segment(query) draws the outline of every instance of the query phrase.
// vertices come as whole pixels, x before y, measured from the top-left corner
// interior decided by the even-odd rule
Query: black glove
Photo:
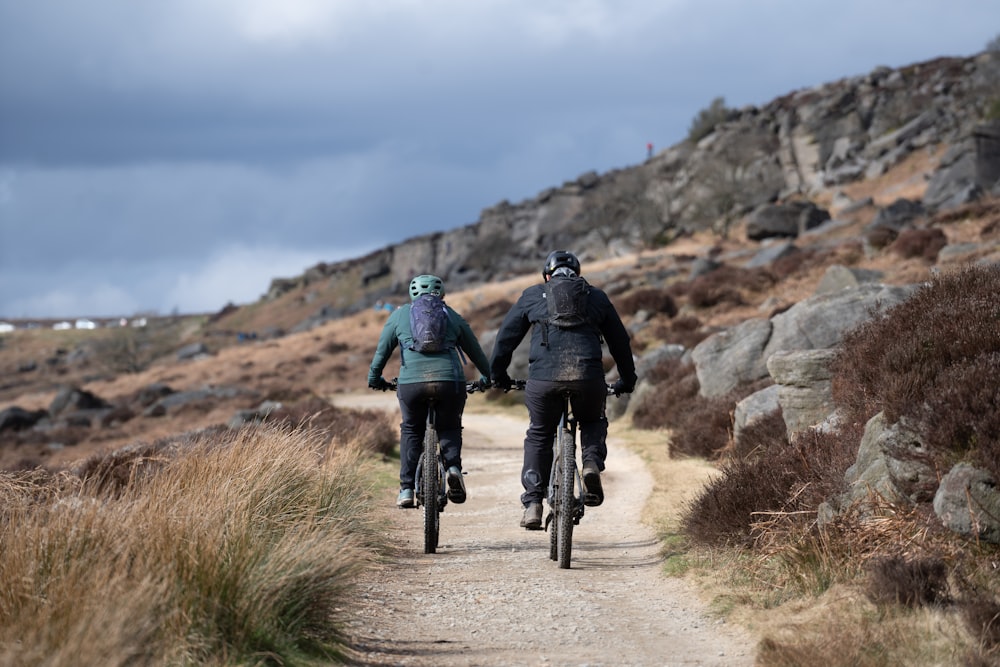
[[[369,380],[368,385],[372,390],[376,390],[385,391],[391,387],[390,383],[387,382],[384,378],[380,376],[379,378]]]
[[[506,392],[510,391],[513,385],[513,382],[509,375],[505,372],[495,373],[493,380],[493,386]]]
[[[619,396],[623,394],[629,394],[633,392],[634,388],[634,384],[626,384],[622,379],[618,379],[613,385],[612,390],[615,396]]]

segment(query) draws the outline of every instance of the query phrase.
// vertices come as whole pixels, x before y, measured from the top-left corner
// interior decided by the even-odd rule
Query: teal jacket
[[[405,304],[391,313],[382,330],[369,371],[368,379],[369,383],[379,379],[396,346],[400,347],[401,358],[399,384],[438,381],[466,381],[459,351],[464,352],[485,378],[489,378],[489,362],[469,324],[452,307],[447,307],[450,318],[446,339],[446,349],[440,353],[426,354],[409,349],[412,339],[410,327],[410,304]]]

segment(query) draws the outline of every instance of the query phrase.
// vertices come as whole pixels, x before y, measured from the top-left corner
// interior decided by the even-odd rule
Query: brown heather
[[[724,450],[719,473],[685,509],[680,527],[693,544],[714,554],[727,545],[742,587],[772,604],[800,595],[820,596],[840,585],[862,590],[878,623],[861,618],[850,621],[851,633],[825,624],[800,635],[767,634],[757,649],[759,665],[829,664],[836,665],[942,664],[995,665],[1000,657],[1000,587],[996,575],[997,545],[971,543],[943,528],[928,504],[899,508],[872,496],[869,509],[849,507],[820,524],[819,509],[824,502],[839,504],[847,468],[854,463],[865,422],[880,410],[892,421],[904,416],[916,422],[940,471],[964,459],[1000,476],[1000,298],[1000,266],[967,268],[936,276],[909,300],[847,334],[833,366],[834,397],[843,418],[838,432],[805,431],[789,443],[775,413],[745,431],[741,445]],[[675,399],[680,411],[690,410],[698,387],[678,366],[658,368],[654,374],[683,389]],[[914,623],[895,609],[936,609],[924,637],[912,637]],[[671,438],[684,442],[711,420],[703,414],[696,425],[676,420]],[[849,622],[843,608],[838,622]]]

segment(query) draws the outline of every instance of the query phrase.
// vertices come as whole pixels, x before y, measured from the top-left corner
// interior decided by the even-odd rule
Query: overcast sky
[[[1000,32],[1000,2],[993,0],[483,0],[0,0],[0,319],[215,312],[228,303],[251,303],[267,290],[272,278],[295,276],[319,262],[351,258],[413,236],[474,223],[483,209],[505,199],[518,202],[590,170],[601,172],[642,162],[649,141],[659,150],[683,140],[695,114],[720,95],[730,107],[766,103],[785,93],[888,66],[977,53]]]

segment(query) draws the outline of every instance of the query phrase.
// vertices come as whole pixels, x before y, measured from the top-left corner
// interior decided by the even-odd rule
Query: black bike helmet
[[[439,277],[431,275],[421,275],[413,278],[410,283],[409,288],[409,293],[412,301],[424,294],[431,294],[443,298],[445,293],[443,282]]]
[[[542,270],[543,278],[550,278],[555,270],[563,267],[568,268],[578,275],[581,275],[581,268],[579,259],[572,252],[561,250],[557,250],[549,253]]]

